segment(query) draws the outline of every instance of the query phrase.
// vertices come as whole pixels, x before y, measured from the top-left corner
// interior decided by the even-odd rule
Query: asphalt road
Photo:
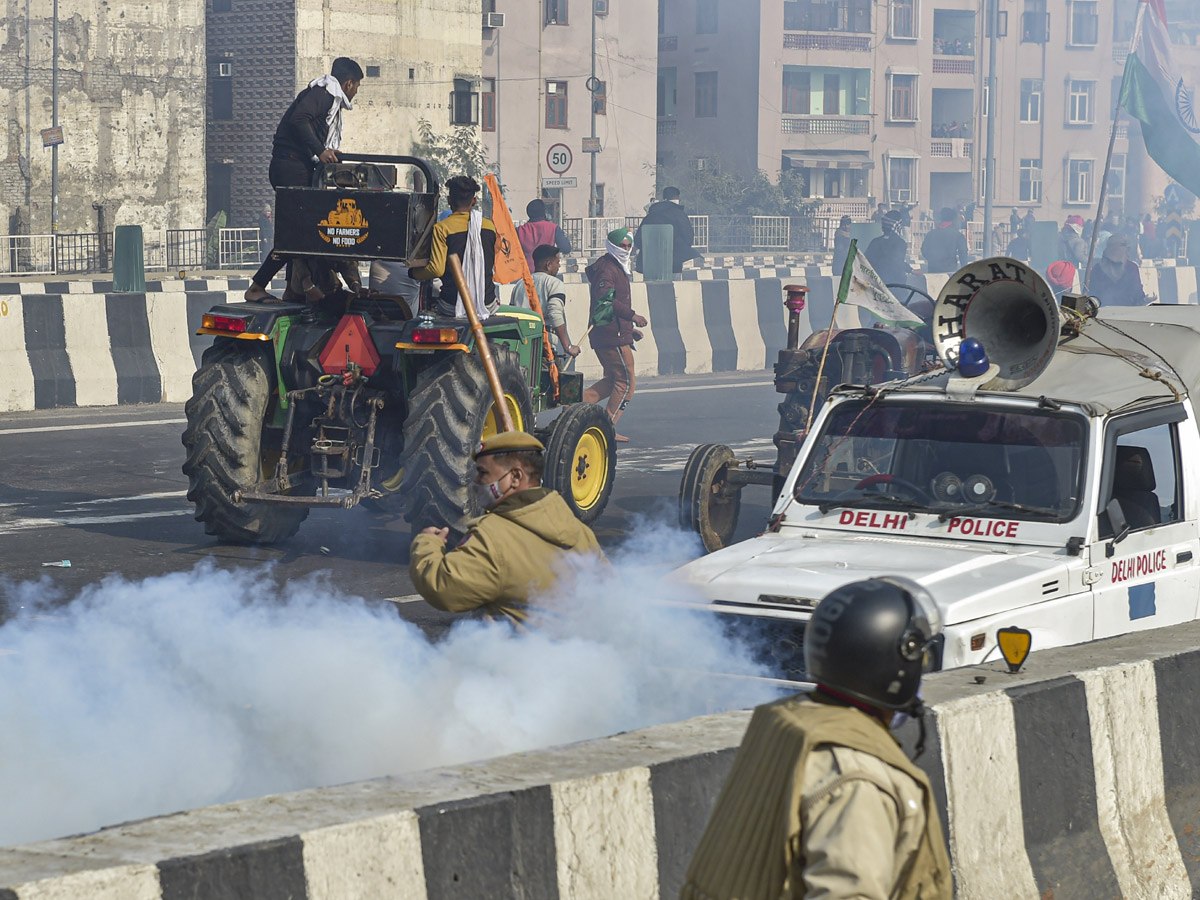
[[[145,406],[0,414],[0,578],[21,582],[49,578],[68,599],[82,588],[114,572],[132,580],[191,568],[206,558],[225,568],[274,562],[278,578],[289,579],[327,570],[336,585],[373,603],[413,594],[407,574],[409,530],[404,521],[383,517],[361,508],[348,511],[314,510],[294,538],[271,547],[224,544],[206,535],[185,498],[186,480],[181,473],[183,413],[180,403]],[[633,442],[620,446],[613,498],[594,528],[607,548],[633,538],[645,520],[673,521],[681,471],[693,445],[705,442],[727,443],[738,453],[769,462],[775,457],[770,438],[777,426],[776,396],[767,373],[644,379],[620,426]],[[738,539],[757,533],[769,514],[768,490],[751,486],[745,490]],[[428,630],[441,630],[451,617],[411,600],[398,605],[401,615]],[[43,563],[70,559],[71,567],[44,567]],[[8,616],[0,600],[0,623]]]

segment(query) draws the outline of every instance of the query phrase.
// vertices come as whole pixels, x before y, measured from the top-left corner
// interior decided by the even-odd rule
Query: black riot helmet
[[[831,591],[818,605],[805,631],[804,644],[807,678],[875,708],[890,710],[914,710],[926,652],[941,630],[941,616],[928,591],[914,581],[900,577],[883,577],[848,584]]]

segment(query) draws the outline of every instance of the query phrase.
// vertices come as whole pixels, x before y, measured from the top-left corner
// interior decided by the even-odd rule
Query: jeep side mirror
[[[1108,545],[1107,555],[1112,556],[1115,545],[1123,541],[1130,531],[1128,523],[1118,500],[1113,497],[1106,506],[1105,511],[1112,529],[1113,536]]]

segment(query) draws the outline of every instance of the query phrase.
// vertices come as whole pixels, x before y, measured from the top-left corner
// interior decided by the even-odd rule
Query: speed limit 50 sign
[[[570,169],[573,159],[572,152],[566,144],[559,143],[550,147],[547,154],[547,163],[550,170],[556,174],[562,175]]]

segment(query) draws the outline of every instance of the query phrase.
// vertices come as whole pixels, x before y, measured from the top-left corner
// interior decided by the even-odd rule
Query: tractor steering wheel
[[[933,306],[935,302],[931,295],[921,289],[906,283],[889,283],[885,285],[901,303],[904,307],[908,308],[915,297],[919,296],[927,300]]]

